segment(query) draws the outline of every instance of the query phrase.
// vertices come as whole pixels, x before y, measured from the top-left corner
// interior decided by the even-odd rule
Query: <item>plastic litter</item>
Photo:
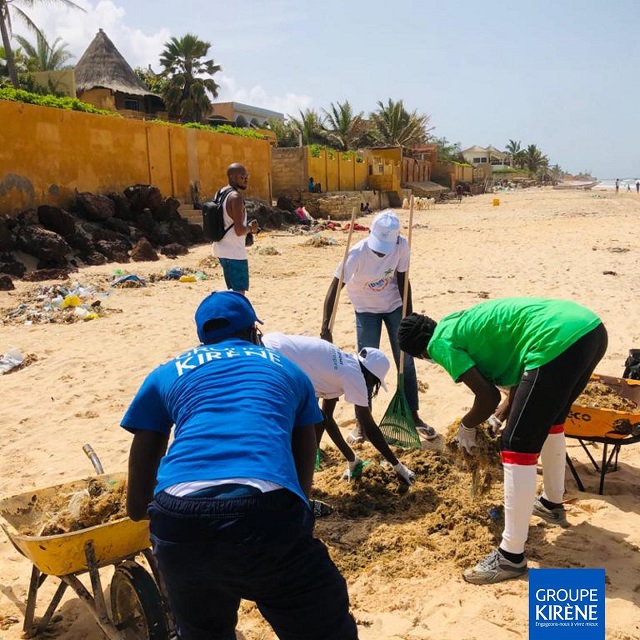
[[[10,348],[4,355],[0,356],[0,374],[6,373],[11,370],[23,363],[24,359],[23,354],[16,348]]]
[[[182,282],[194,282],[198,281],[196,275],[191,274],[189,275],[182,275],[179,277],[179,281]]]
[[[142,287],[146,286],[146,282],[142,279],[136,275],[132,274],[128,274],[116,278],[111,284],[112,287],[127,288],[133,288]]]

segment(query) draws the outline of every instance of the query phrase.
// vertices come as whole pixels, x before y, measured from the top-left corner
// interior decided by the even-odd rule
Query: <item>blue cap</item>
[[[257,322],[263,324],[257,317],[255,311],[249,301],[243,294],[233,291],[223,291],[221,292],[214,292],[202,301],[195,313],[195,320],[197,328],[197,335],[201,342],[206,344],[217,342],[252,326]]]

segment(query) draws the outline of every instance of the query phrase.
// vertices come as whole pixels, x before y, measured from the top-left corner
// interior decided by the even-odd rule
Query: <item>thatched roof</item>
[[[147,95],[154,96],[136,75],[134,71],[101,28],[76,65],[75,70],[76,87],[78,94],[93,88],[107,88],[111,90],[133,95],[143,96]]]

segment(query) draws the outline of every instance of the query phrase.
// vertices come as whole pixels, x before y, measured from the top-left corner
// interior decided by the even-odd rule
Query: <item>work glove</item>
[[[494,437],[498,435],[502,428],[503,423],[495,414],[488,417],[488,422],[491,428],[491,432]]]
[[[473,455],[472,448],[477,446],[476,443],[476,429],[466,427],[461,421],[456,438],[459,448],[471,455]]]
[[[399,461],[393,468],[396,473],[401,480],[409,486],[413,485],[416,480],[415,473],[409,469],[403,464]]]
[[[349,482],[356,479],[360,478],[364,467],[370,464],[368,461],[364,461],[356,455],[353,462],[347,462],[347,467],[342,477],[343,480],[347,480]]]

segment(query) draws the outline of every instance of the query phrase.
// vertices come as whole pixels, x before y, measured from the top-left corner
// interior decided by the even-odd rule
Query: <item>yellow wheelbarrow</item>
[[[155,560],[150,550],[148,521],[135,522],[126,517],[95,526],[57,535],[33,535],[32,531],[40,531],[48,515],[43,508],[55,496],[71,496],[87,487],[88,479],[83,479],[0,499],[0,515],[4,521],[2,527],[14,547],[33,564],[23,627],[26,636],[36,635],[47,627],[67,587],[71,587],[81,601],[85,603],[96,620],[106,638],[110,640],[167,640],[173,637],[173,627],[165,593]],[[60,583],[43,617],[34,623],[37,592],[48,576],[57,576]],[[110,614],[107,608],[100,579],[99,568],[114,565],[114,572],[110,585]],[[126,483],[126,473],[100,474],[100,479],[110,485]],[[89,573],[92,594],[77,576]],[[140,554],[146,558],[151,574],[135,559]]]

